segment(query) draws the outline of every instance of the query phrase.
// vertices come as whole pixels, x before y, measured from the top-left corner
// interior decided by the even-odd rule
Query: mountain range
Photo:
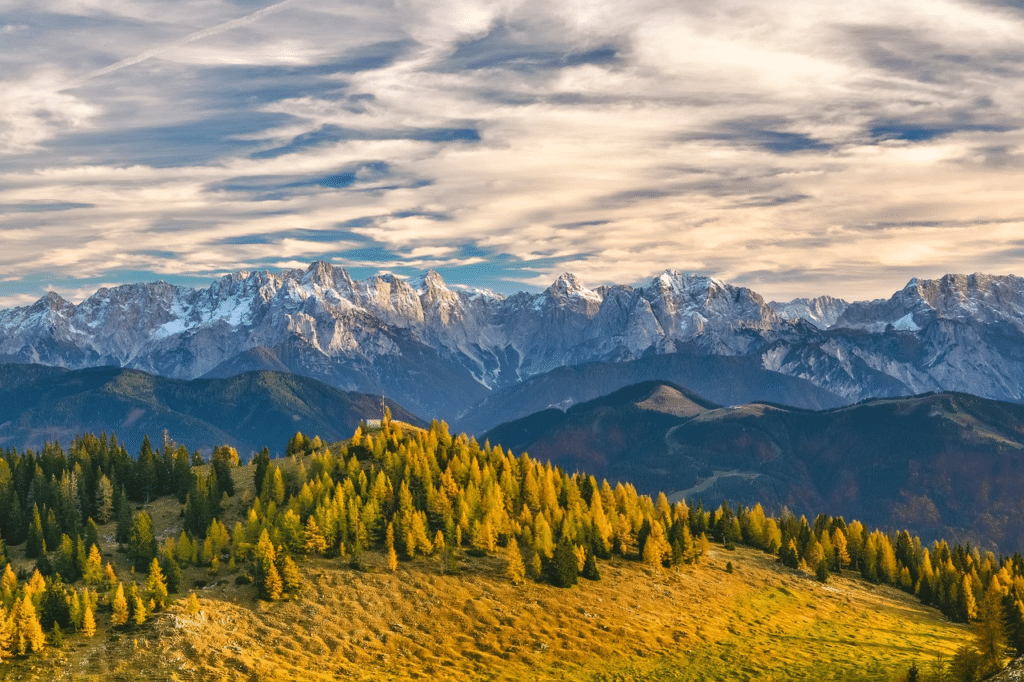
[[[658,356],[741,358],[731,366],[733,386],[762,386],[755,398],[804,407],[826,407],[875,398],[949,390],[1019,403],[1024,397],[1024,280],[1013,276],[948,275],[936,280],[913,280],[889,299],[855,303],[824,297],[769,304],[756,292],[711,278],[670,270],[639,287],[619,285],[590,289],[566,273],[540,294],[452,290],[435,271],[410,282],[389,274],[355,282],[344,269],[318,261],[302,271],[233,273],[200,290],[158,283],[103,288],[76,306],[52,292],[32,305],[0,311],[0,362],[33,363],[73,369],[101,366],[127,367],[175,379],[227,377],[253,370],[276,370],[311,377],[343,390],[385,395],[420,415],[487,428],[507,420],[507,413],[479,418],[480,403],[508,403],[526,381],[582,364],[634,363],[617,387],[655,376]],[[611,391],[610,371],[594,371],[600,390],[588,384],[587,372],[576,373],[581,396]],[[798,386],[816,388],[809,402],[800,403]],[[724,403],[743,403],[749,395],[715,396]]]

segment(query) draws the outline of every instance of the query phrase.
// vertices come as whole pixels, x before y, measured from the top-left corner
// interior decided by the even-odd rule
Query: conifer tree
[[[95,502],[96,508],[95,520],[100,524],[105,524],[114,518],[114,491],[110,479],[105,475],[101,475],[96,488],[96,498]]]
[[[67,598],[70,614],[70,620],[71,626],[77,630],[81,630],[83,624],[84,610],[85,606],[83,602],[82,594],[76,591],[72,591]]]
[[[816,577],[819,582],[823,583],[827,583],[830,576],[830,572],[828,566],[828,561],[822,559],[818,564],[816,570]]]
[[[789,568],[796,568],[799,564],[799,557],[797,551],[795,540],[790,539],[780,551],[779,556],[779,561],[785,566]]]
[[[183,566],[187,566],[191,560],[193,553],[193,545],[186,532],[183,530],[180,535],[176,544],[176,548],[175,557],[178,563]]]
[[[159,610],[165,608],[168,597],[168,588],[164,576],[157,558],[153,558],[150,565],[145,587],[145,593],[147,598],[151,600],[154,610]]]
[[[99,535],[99,530],[97,525],[93,518],[89,517],[85,525],[84,546],[86,550],[90,549],[93,545],[99,546],[100,542]],[[88,552],[86,552],[86,557],[88,556]]]
[[[55,569],[60,576],[67,582],[73,582],[78,578],[78,574],[74,549],[74,545],[68,535],[62,534],[55,564]]]
[[[111,563],[109,561],[105,564],[104,571],[104,587],[108,590],[112,590],[116,587],[118,580],[114,569]]]
[[[117,502],[115,511],[117,523],[116,528],[115,538],[118,543],[122,545],[130,541],[132,530],[132,517],[130,504],[122,488],[116,498]]]
[[[394,544],[394,524],[389,522],[386,529],[386,534],[385,543],[387,567],[390,572],[396,572],[398,565],[398,559]]]
[[[154,534],[154,529],[152,519],[146,511],[141,511],[133,517],[131,531],[128,544],[128,556],[133,562],[136,570],[140,571],[146,569],[157,555],[158,551],[158,544]]]
[[[254,489],[258,493],[263,490],[265,478],[270,466],[270,453],[268,448],[264,446],[260,453],[253,458],[253,463],[255,464],[254,483]]]
[[[44,530],[46,550],[51,552],[55,550],[59,547],[61,535],[61,527],[58,521],[55,513],[53,509],[47,509],[46,518],[44,524]]]
[[[37,505],[33,505],[33,513],[26,543],[25,554],[27,558],[38,558],[42,553],[46,551],[45,544],[45,536],[40,513]]]
[[[964,575],[961,583],[956,604],[959,617],[962,621],[968,622],[977,618],[977,604],[970,578],[966,575]]]
[[[166,586],[169,593],[177,594],[179,592],[182,578],[182,571],[169,546],[163,550],[159,559],[159,564],[166,581]]]
[[[600,580],[600,574],[594,554],[592,551],[587,551],[584,565],[581,572],[581,576],[589,580],[596,581]]]
[[[578,563],[574,547],[568,539],[563,537],[556,547],[549,565],[549,576],[551,583],[556,586],[565,588],[576,584],[579,572]]]
[[[90,605],[86,605],[83,616],[82,632],[85,637],[90,638],[94,636],[96,631],[96,623],[92,608]]]
[[[974,626],[975,643],[982,657],[984,667],[988,673],[995,672],[1002,668],[1002,663],[1007,647],[1007,642],[1002,603],[1002,592],[997,578],[993,575],[988,587],[977,603],[977,615],[978,621]]]
[[[24,595],[33,598],[34,602],[38,601],[35,597],[35,595],[41,595],[46,587],[45,579],[37,568],[29,579],[24,589]]]
[[[323,553],[327,548],[327,542],[313,515],[310,515],[307,520],[304,531],[306,553],[318,555]]]
[[[0,662],[13,651],[14,641],[14,619],[13,614],[8,614],[6,608],[0,608]]]
[[[410,557],[414,556],[418,552],[424,555],[429,555],[433,548],[427,534],[425,515],[423,512],[414,512],[411,516],[405,537],[406,543],[406,550]]]
[[[255,581],[259,597],[264,600],[275,601],[281,598],[283,589],[282,581],[276,566],[276,553],[267,531],[264,528],[255,549]]]
[[[22,599],[17,602],[13,618],[14,632],[12,637],[14,654],[21,655],[41,651],[45,645],[45,634],[37,616],[34,604],[29,596],[25,595]]]
[[[956,652],[951,660],[950,671],[952,680],[968,682],[974,682],[980,679],[983,664],[981,655],[974,647],[969,644],[963,644]]]
[[[264,486],[260,494],[261,499],[268,503],[272,501],[279,506],[284,503],[285,495],[285,489],[283,477],[280,468],[276,466],[271,466],[264,479]]]
[[[65,588],[59,574],[46,579],[42,597],[39,603],[39,619],[41,626],[45,629],[51,629],[55,623],[67,628],[71,622],[71,613]]]
[[[831,542],[835,556],[834,564],[837,569],[843,569],[850,565],[851,559],[848,549],[847,539],[841,528],[838,527],[833,530],[831,537]]]
[[[88,555],[86,551],[86,546],[83,539],[80,535],[75,538],[74,558],[76,578],[84,575],[84,571],[88,560]]]
[[[118,581],[115,595],[111,603],[113,612],[111,618],[111,623],[115,626],[122,626],[128,623],[130,616],[129,608],[122,583]]]
[[[519,585],[525,580],[526,571],[521,552],[519,548],[518,542],[514,540],[510,540],[506,548],[506,575],[513,585]]]
[[[290,594],[294,594],[300,591],[302,586],[301,574],[298,568],[290,556],[286,554],[282,554],[278,561],[278,572],[281,582],[281,588],[284,593]]]
[[[137,626],[144,624],[148,615],[146,605],[141,596],[137,594],[134,598],[134,603],[131,616],[134,623]]]
[[[197,596],[195,592],[190,592],[190,593],[186,601],[185,607],[186,613],[193,616],[199,613],[200,609],[200,605]]]
[[[230,497],[234,497],[235,489],[231,469],[239,464],[239,456],[236,449],[226,445],[222,445],[214,448],[211,458],[211,464],[214,471],[216,471],[220,492],[225,493]]]
[[[653,520],[650,524],[650,530],[643,544],[642,555],[643,562],[650,566],[661,567],[666,559],[670,558],[672,553],[671,549],[666,540],[664,528],[661,522],[657,520]]]
[[[64,645],[64,637],[59,623],[54,623],[51,634],[51,643],[54,648],[62,648]]]
[[[10,608],[13,606],[18,585],[17,577],[9,563],[5,567],[3,575],[0,579],[0,599],[4,608]]]

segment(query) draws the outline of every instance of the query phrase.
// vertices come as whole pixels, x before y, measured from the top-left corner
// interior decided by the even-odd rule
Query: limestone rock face
[[[779,316],[786,320],[804,319],[820,329],[826,329],[835,324],[839,317],[850,305],[847,301],[829,296],[820,296],[813,298],[799,298],[783,303],[773,301],[768,304]]]
[[[384,393],[425,417],[456,418],[489,394],[558,368],[592,362],[623,362],[669,353],[756,357],[762,368],[809,381],[847,403],[875,397],[954,389],[996,399],[1024,400],[1024,280],[1013,276],[949,275],[937,280],[914,280],[887,300],[851,303],[829,297],[768,304],[756,292],[712,278],[669,270],[642,287],[606,286],[591,290],[572,274],[562,274],[545,292],[508,295],[450,289],[436,271],[410,281],[389,274],[355,282],[343,268],[317,261],[304,270],[241,272],[226,276],[200,291],[159,282],[103,288],[77,306],[52,293],[30,306],[0,311],[0,361],[78,368],[117,364],[175,378],[225,376],[253,369],[285,370],[317,378],[343,389]]]

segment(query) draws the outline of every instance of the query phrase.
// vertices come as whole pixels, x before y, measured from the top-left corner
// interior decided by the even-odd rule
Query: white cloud
[[[84,126],[100,112],[100,107],[81,100],[75,96],[57,91],[61,77],[53,72],[43,71],[25,83],[4,84],[4,93],[0,100],[0,155],[29,152],[37,148],[39,144],[60,132]]]
[[[887,295],[916,271],[927,277],[950,270],[1019,271],[1011,247],[1024,212],[1019,190],[1024,180],[1021,97],[1022,14],[949,0],[926,4],[875,0],[855,5],[722,0],[696,5],[586,1],[555,5],[523,0],[330,4],[288,0],[248,12],[218,0],[186,3],[170,17],[163,3],[77,1],[44,3],[43,10],[91,18],[86,26],[36,37],[16,59],[37,61],[27,77],[12,75],[0,100],[0,152],[18,160],[0,171],[0,206],[54,206],[53,210],[0,212],[5,242],[0,271],[24,274],[58,269],[93,278],[115,270],[194,274],[308,261],[321,256],[366,269],[453,268],[493,261],[500,278],[543,287],[562,271],[574,270],[590,284],[640,281],[669,267],[696,270],[752,286],[771,299],[825,293],[853,298]],[[126,33],[122,44],[109,41],[116,25]]]

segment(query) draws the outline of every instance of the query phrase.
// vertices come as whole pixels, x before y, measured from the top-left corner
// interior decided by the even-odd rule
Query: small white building
[[[382,428],[382,419],[366,419],[365,422],[368,429],[378,429]]]

